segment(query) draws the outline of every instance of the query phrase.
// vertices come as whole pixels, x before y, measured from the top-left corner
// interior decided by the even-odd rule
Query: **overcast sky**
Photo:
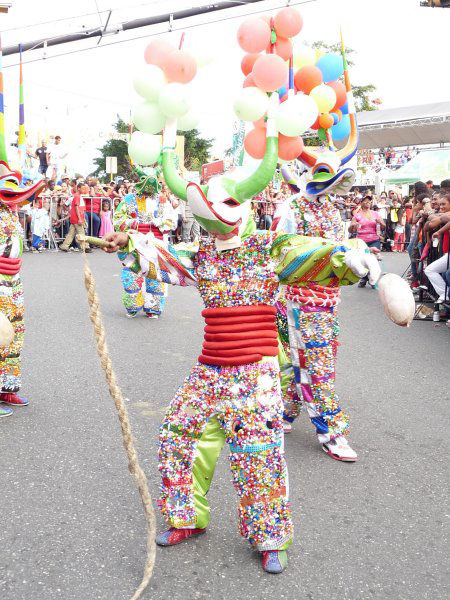
[[[172,33],[165,24],[105,37],[97,49],[97,39],[53,47],[47,50],[48,59],[32,62],[24,67],[26,128],[31,133],[60,134],[71,150],[74,167],[81,172],[90,171],[96,147],[103,144],[117,113],[127,120],[130,110],[139,100],[132,88],[132,73],[144,63],[143,50],[156,33],[178,44],[181,31],[185,28],[187,50],[190,45],[206,45],[215,57],[212,63],[200,71],[192,87],[194,100],[202,109],[201,132],[216,139],[215,149],[218,154],[231,144],[233,118],[232,105],[243,79],[240,69],[241,51],[236,40],[236,31],[245,14],[259,10],[272,14],[285,3],[274,0],[237,9],[232,9],[175,23]],[[420,0],[319,0],[296,6],[304,18],[304,28],[296,40],[306,43],[321,39],[329,43],[338,42],[339,26],[343,25],[346,44],[356,51],[351,77],[353,84],[374,83],[383,108],[446,101],[450,96],[448,73],[448,33],[450,29],[450,9],[419,8]],[[142,17],[205,4],[201,1],[171,0],[148,2],[141,0],[79,0],[75,3],[58,0],[13,0],[13,6],[8,15],[1,15],[3,47],[19,43],[95,27],[104,22],[108,13],[96,14],[97,7],[102,11],[113,8],[110,25]],[[7,127],[10,132],[16,128],[18,107],[18,75],[17,56],[4,57],[5,96]],[[25,52],[24,61],[43,58],[43,50]],[[64,52],[73,52],[65,56],[50,58]],[[58,20],[70,16],[76,17],[70,20]],[[207,22],[227,18],[218,22]]]

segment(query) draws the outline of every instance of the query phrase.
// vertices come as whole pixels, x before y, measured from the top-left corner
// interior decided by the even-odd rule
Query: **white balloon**
[[[276,122],[279,132],[284,135],[292,137],[301,135],[316,121],[318,114],[318,110],[315,101],[307,96],[303,95],[300,95],[289,98],[279,106],[276,117]]]
[[[145,102],[135,107],[132,116],[133,122],[138,129],[149,134],[156,134],[162,131],[164,127],[166,118],[164,114],[159,110],[159,106],[155,103],[149,102]]]
[[[196,62],[198,68],[204,67],[209,64],[213,61],[213,53],[210,47],[206,45],[195,45],[195,46],[188,48],[189,53],[193,56]]]
[[[397,325],[409,327],[414,317],[416,308],[413,294],[408,284],[398,275],[391,273],[387,273],[380,278],[378,282],[379,293],[380,299],[383,305],[386,315]]]
[[[188,131],[194,129],[198,124],[200,119],[198,114],[195,110],[191,109],[188,112],[177,120],[177,129],[181,131]]]
[[[159,158],[161,147],[161,142],[159,137],[139,131],[134,131],[128,145],[128,152],[130,157],[133,161],[135,163],[142,166],[148,166],[156,162]]]
[[[269,99],[266,93],[257,87],[250,86],[242,89],[239,94],[239,95],[234,103],[234,112],[239,119],[246,121],[255,121],[261,118],[266,113],[269,103]]]
[[[186,114],[190,108],[190,102],[188,96],[188,92],[185,85],[177,82],[170,82],[161,91],[159,98],[159,108],[168,118],[178,118]]]
[[[151,101],[157,101],[162,88],[167,84],[166,76],[161,68],[152,64],[146,64],[139,72],[134,75],[133,84],[136,92],[145,99]]]

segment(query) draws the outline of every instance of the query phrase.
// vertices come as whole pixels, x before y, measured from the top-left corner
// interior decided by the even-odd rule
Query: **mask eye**
[[[239,202],[236,200],[230,197],[223,201],[223,203],[227,205],[232,207],[239,206]]]
[[[328,166],[322,165],[314,169],[314,174],[319,173],[331,173],[331,169]]]

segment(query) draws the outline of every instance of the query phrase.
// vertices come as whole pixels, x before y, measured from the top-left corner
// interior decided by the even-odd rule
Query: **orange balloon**
[[[163,40],[154,40],[148,44],[144,52],[144,56],[145,60],[148,64],[153,64],[158,66],[162,68],[162,64],[165,60],[168,55],[176,50],[174,46],[168,42]]]
[[[319,116],[319,124],[321,128],[326,129],[327,129],[333,126],[334,122],[333,118],[330,114],[326,113]]]
[[[197,70],[196,60],[188,53],[181,50],[176,50],[166,55],[166,56],[162,63],[162,67],[169,82],[188,83],[195,77]]]
[[[239,27],[237,35],[238,43],[243,50],[250,53],[255,53],[263,51],[270,42],[271,34],[270,26],[266,22],[259,18],[251,18],[244,21]]]
[[[336,112],[335,108],[336,109],[342,106],[347,100],[347,94],[345,85],[341,82],[337,81],[327,83],[327,85],[333,88],[336,94],[337,100],[335,105],[331,112]]]
[[[266,148],[266,128],[259,127],[252,130],[245,136],[244,143],[244,147],[247,153],[251,156],[256,159],[262,159],[264,156]]]
[[[259,53],[252,53],[250,54],[246,54],[243,58],[241,62],[241,69],[244,75],[246,76],[250,74],[252,70],[254,64],[257,59],[260,55]]]
[[[278,136],[278,155],[280,159],[287,160],[293,160],[299,156],[303,152],[304,146],[303,140],[300,136],[292,137],[284,136],[281,132]]]
[[[322,73],[318,67],[312,66],[303,66],[295,73],[294,80],[295,85],[297,89],[303,91],[306,95],[315,87],[321,84],[323,80]]]
[[[273,48],[273,52],[278,55],[285,60],[288,60],[292,56],[293,48],[291,41],[287,39],[281,37],[277,37],[276,41]],[[271,53],[271,44],[269,44],[266,49],[266,52]]]
[[[256,61],[253,67],[252,74],[256,85],[264,91],[268,92],[272,92],[283,86],[288,81],[288,67],[285,61],[279,56],[275,54],[267,54],[265,55],[261,55]]]
[[[280,10],[276,15],[274,19],[274,27],[277,34],[285,38],[293,37],[301,31],[303,24],[303,20],[299,12],[295,9],[291,7],[287,7]]]
[[[250,73],[245,79],[243,83],[243,87],[257,87],[252,74]]]
[[[266,115],[265,115],[258,120],[253,122],[254,127],[257,128],[266,128],[266,123],[265,119]]]

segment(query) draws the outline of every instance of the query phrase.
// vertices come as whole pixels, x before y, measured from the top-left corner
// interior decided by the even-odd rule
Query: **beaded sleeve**
[[[351,250],[367,250],[366,244],[358,239],[347,240],[343,242],[333,242],[325,239],[289,234],[280,234],[272,245],[271,254],[277,263],[275,271],[281,283],[299,286],[305,286],[312,281],[323,286],[334,285],[350,285],[359,281],[359,277],[353,273],[345,263],[345,253]]]
[[[186,244],[182,243],[175,246],[166,245],[151,234],[131,233],[129,237],[128,246],[119,254],[119,258],[124,265],[137,273],[141,273],[151,278],[168,284],[184,286],[197,285],[194,269],[194,261],[199,248],[197,243]]]

